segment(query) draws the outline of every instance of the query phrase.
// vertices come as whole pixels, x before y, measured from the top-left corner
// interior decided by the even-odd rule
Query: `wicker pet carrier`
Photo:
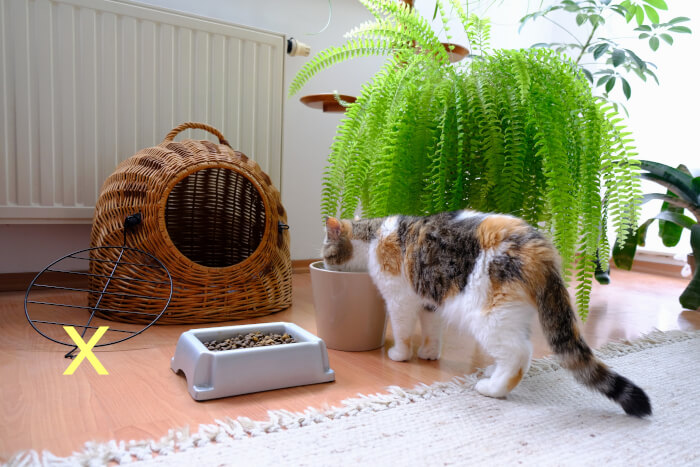
[[[123,241],[123,223],[126,216],[140,212],[143,222],[127,240],[128,246],[148,251],[162,262],[171,273],[174,287],[171,303],[158,323],[181,324],[224,321],[258,317],[285,309],[291,304],[291,265],[286,217],[279,192],[255,161],[232,149],[219,130],[207,125],[189,122],[174,128],[158,146],[144,149],[120,164],[104,184],[96,206],[90,246],[120,245]],[[103,295],[96,315],[107,319],[140,323],[149,321],[149,316],[109,313],[110,308],[123,310],[128,305],[145,313],[158,305],[145,300],[158,285],[143,266],[130,272],[128,261],[122,261],[120,274],[136,276],[142,289],[134,289],[133,280],[125,290],[118,281],[109,284],[109,293]],[[117,258],[104,256],[118,249],[104,249],[93,254],[103,255],[91,262],[91,273],[107,277]],[[194,140],[172,141],[178,133],[189,128],[208,130],[219,138],[219,144]],[[92,278],[91,290],[100,290],[105,285]],[[97,298],[90,297],[91,307]]]

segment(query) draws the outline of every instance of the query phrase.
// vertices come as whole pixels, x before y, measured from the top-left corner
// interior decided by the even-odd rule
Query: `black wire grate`
[[[171,275],[162,262],[148,252],[126,246],[127,232],[136,229],[141,222],[141,214],[135,214],[126,218],[124,224],[124,241],[122,246],[101,246],[73,252],[60,258],[49,265],[36,276],[30,284],[25,295],[25,314],[32,327],[44,337],[56,343],[72,347],[65,357],[72,359],[77,348],[62,326],[73,326],[84,340],[88,330],[97,330],[100,326],[109,325],[107,332],[95,347],[101,347],[125,341],[139,335],[155,323],[166,310],[172,297],[173,287]],[[153,316],[151,323],[143,324],[119,323],[118,327],[112,327],[113,322],[100,317],[102,312],[129,315]],[[103,297],[109,297],[109,307],[100,307]],[[76,281],[86,284],[75,286]]]

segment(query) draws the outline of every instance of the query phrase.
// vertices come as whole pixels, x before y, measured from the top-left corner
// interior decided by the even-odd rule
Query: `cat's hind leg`
[[[486,352],[494,358],[494,364],[487,368],[482,379],[475,384],[475,390],[483,395],[491,397],[504,397],[516,387],[529,369],[532,353],[532,346],[529,336],[529,321],[526,317],[530,312],[523,310],[520,314],[521,316],[514,317],[512,312],[505,313],[500,310],[493,310],[492,315],[484,318],[481,329],[474,329],[475,336]]]
[[[529,368],[532,351],[532,347],[530,341],[526,339],[518,339],[517,341],[511,342],[507,345],[493,345],[485,350],[495,358],[495,363],[486,370],[485,375],[490,375],[479,380],[475,386],[475,390],[483,395],[491,397],[504,397],[518,385],[522,378]]]
[[[417,353],[419,358],[427,360],[434,360],[439,359],[441,351],[442,319],[438,312],[433,308],[429,308],[423,307],[419,313],[422,335],[422,341]]]

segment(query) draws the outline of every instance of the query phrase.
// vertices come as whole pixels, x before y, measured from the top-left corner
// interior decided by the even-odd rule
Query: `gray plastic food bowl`
[[[182,333],[178,341],[174,356],[171,360],[171,369],[176,373],[181,371],[185,374],[189,392],[193,399],[200,401],[256,392],[296,386],[335,381],[335,375],[329,364],[326,346],[323,340],[294,324],[286,322],[278,322],[233,326],[193,329]],[[258,331],[264,333],[289,334],[295,339],[296,343],[218,351],[210,351],[202,343],[214,340],[219,341],[246,333]]]

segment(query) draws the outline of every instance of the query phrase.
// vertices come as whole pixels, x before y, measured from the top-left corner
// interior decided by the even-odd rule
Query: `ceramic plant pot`
[[[330,349],[348,351],[365,351],[383,347],[387,320],[384,301],[367,272],[338,272],[325,269],[323,261],[310,264],[311,278],[317,328],[317,334]]]

